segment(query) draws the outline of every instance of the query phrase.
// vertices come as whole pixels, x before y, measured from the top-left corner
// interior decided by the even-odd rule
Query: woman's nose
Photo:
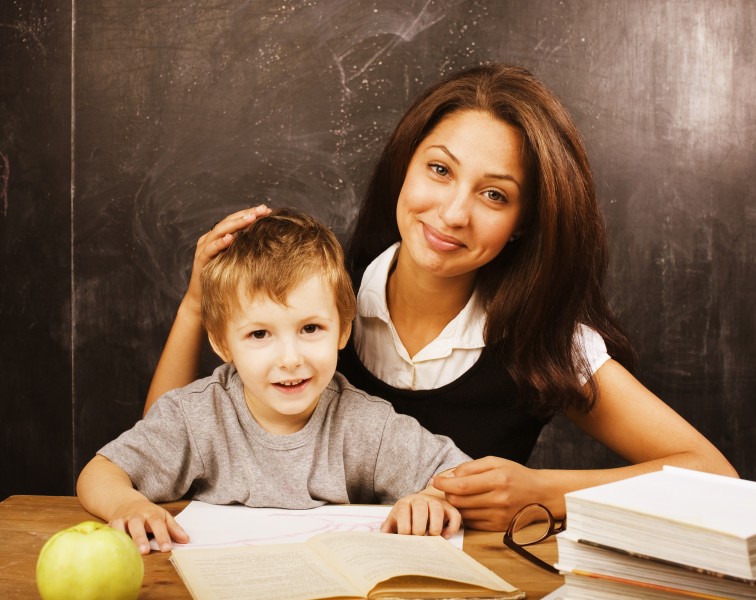
[[[449,227],[463,227],[469,224],[470,217],[470,213],[472,206],[471,202],[472,198],[468,191],[460,188],[451,189],[448,194],[439,204],[438,209],[439,218]]]

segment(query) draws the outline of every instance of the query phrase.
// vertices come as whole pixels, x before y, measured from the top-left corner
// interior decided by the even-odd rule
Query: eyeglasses
[[[525,547],[544,541],[551,536],[566,530],[566,518],[557,524],[556,520],[547,507],[541,504],[533,503],[525,506],[516,513],[509,525],[503,537],[503,543],[524,558],[538,566],[552,573],[559,573],[558,569],[529,552]]]

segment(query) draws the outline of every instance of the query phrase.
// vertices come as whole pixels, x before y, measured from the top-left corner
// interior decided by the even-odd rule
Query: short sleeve
[[[394,502],[404,496],[422,491],[434,475],[453,468],[472,459],[456,447],[449,437],[434,434],[422,427],[418,421],[412,417],[391,411],[384,427],[375,468],[374,480],[376,493],[382,502]]]
[[[179,499],[187,492],[193,481],[201,475],[201,462],[194,451],[191,436],[177,390],[160,398],[143,419],[97,452],[124,470],[129,476],[133,485],[152,502],[164,502]]]
[[[579,375],[581,385],[584,385],[610,357],[607,351],[606,345],[600,334],[593,329],[585,325],[580,324],[575,332],[573,339],[573,355],[580,366],[580,358],[581,354],[585,359],[589,372],[581,371]]]

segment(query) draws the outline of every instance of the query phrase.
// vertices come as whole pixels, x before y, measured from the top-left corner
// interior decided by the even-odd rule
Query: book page
[[[361,594],[342,576],[328,565],[311,549],[304,544],[288,544],[284,545],[243,546],[209,549],[174,549],[171,560],[195,599],[234,600],[301,600],[336,597],[360,598]]]
[[[518,592],[514,587],[465,553],[438,536],[402,536],[393,534],[348,532],[344,533],[336,532],[315,536],[307,543],[323,549],[322,555],[329,555],[340,564],[347,565],[349,578],[366,589],[365,594],[380,582],[396,577],[411,575],[435,578],[448,581],[455,581],[482,588],[506,592]]]

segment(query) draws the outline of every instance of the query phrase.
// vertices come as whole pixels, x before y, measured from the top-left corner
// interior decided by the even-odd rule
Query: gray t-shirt
[[[403,496],[423,490],[433,475],[470,460],[450,439],[427,431],[412,417],[396,413],[390,403],[355,389],[338,372],[324,391],[310,420],[301,431],[287,435],[275,435],[261,428],[251,415],[245,401],[241,379],[233,366],[226,364],[216,369],[212,376],[167,393],[159,399],[142,420],[98,452],[126,471],[135,487],[152,501],[163,502],[187,497],[215,504],[241,503],[249,506],[306,509],[329,503],[392,503]]]

